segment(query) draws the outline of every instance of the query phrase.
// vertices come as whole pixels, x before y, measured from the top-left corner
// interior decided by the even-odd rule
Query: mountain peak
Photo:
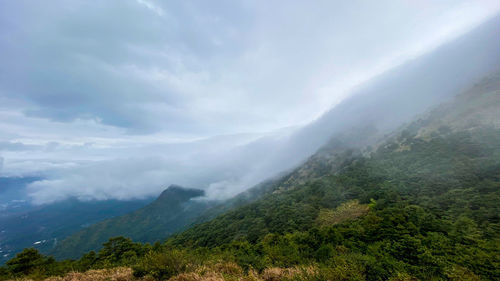
[[[157,201],[173,200],[178,201],[186,201],[192,198],[199,197],[205,195],[204,191],[199,189],[187,188],[180,186],[181,185],[172,184],[166,189],[161,193],[157,199]]]

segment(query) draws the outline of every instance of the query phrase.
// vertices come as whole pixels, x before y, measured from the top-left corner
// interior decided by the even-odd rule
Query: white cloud
[[[309,123],[350,95],[355,87],[394,66],[416,57],[461,34],[498,12],[500,5],[497,1],[316,1],[312,2],[286,1],[188,1],[170,2],[146,0],[126,1],[57,1],[51,5],[20,0],[0,3],[0,32],[4,38],[0,44],[0,151],[3,162],[2,175],[43,174],[48,179],[32,184],[32,194],[38,203],[72,196],[84,198],[136,197],[160,191],[164,184],[175,183],[207,188],[210,194],[232,194],[279,170],[259,161],[273,152],[258,142],[246,149],[243,145],[266,135],[265,143],[281,142],[289,132],[280,128],[294,128]]]
[[[145,6],[145,7],[149,9],[155,13],[160,16],[163,16],[164,14],[164,12],[162,8],[158,6],[153,4],[152,2],[145,0],[135,0],[140,4]]]

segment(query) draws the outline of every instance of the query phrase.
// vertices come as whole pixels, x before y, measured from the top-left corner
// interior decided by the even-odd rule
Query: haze
[[[209,198],[227,198],[279,172],[292,167],[319,147],[329,136],[323,136],[312,142],[304,141],[306,133],[320,134],[322,126],[341,126],[353,121],[339,120],[330,110],[346,104],[352,94],[361,89],[385,86],[373,82],[384,73],[428,54],[459,37],[495,16],[500,9],[499,1],[320,1],[310,2],[288,1],[187,1],[168,2],[139,0],[115,1],[53,1],[49,2],[0,0],[0,176],[41,177],[26,190],[33,203],[42,204],[75,197],[81,200],[130,199],[157,195],[171,183],[205,189]],[[448,89],[450,93],[488,71],[488,65],[478,58],[469,58],[473,68],[462,84],[456,83]],[[422,109],[432,101],[414,95],[413,110]],[[402,120],[417,112],[397,112]],[[369,102],[373,91],[367,90],[363,98]],[[458,46],[454,50],[466,50],[467,46]],[[493,50],[498,44],[497,40],[490,45]],[[398,124],[382,123],[391,128]],[[355,111],[347,111],[356,119]]]

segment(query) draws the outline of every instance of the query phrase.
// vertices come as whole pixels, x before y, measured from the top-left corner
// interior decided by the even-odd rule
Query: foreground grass
[[[324,280],[321,275],[320,271],[315,266],[286,268],[274,267],[268,268],[259,273],[252,269],[245,271],[235,263],[229,262],[224,262],[208,265],[198,266],[179,274],[164,280],[173,281],[223,281],[227,280],[254,281],[300,280]],[[147,281],[157,280],[151,276],[139,277],[135,277],[131,268],[125,267],[118,267],[110,269],[91,270],[84,272],[70,272],[64,276],[56,277],[51,277],[44,279],[31,278],[13,279],[8,281],[33,281],[37,280],[52,281]]]

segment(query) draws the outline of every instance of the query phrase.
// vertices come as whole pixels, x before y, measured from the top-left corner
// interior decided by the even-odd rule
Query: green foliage
[[[165,280],[173,276],[185,271],[190,264],[190,256],[185,251],[174,249],[166,251],[158,252],[152,251],[148,252],[133,268],[135,277],[142,277],[148,275],[160,280]]]
[[[34,272],[36,270],[53,261],[54,260],[47,259],[34,248],[28,248],[19,253],[13,258],[6,263],[9,271],[16,275],[19,274],[27,275]]]
[[[110,241],[105,242],[102,248],[99,252],[98,257],[98,261],[107,266],[121,265],[125,264],[127,265],[132,263],[136,259],[138,255],[142,255],[142,245],[139,243],[134,243],[131,239],[123,237],[116,237],[108,239]]]
[[[27,248],[10,260],[6,263],[6,267],[0,268],[0,280],[16,277],[29,276],[33,279],[38,279],[46,276],[59,275],[69,271],[70,267],[69,266],[70,262],[66,261],[60,262],[56,262],[54,258],[45,256],[38,252],[38,250],[33,248]]]
[[[151,276],[159,280],[166,279],[205,264],[215,264],[221,261],[235,263],[247,271],[255,270],[263,274],[271,268],[313,268],[303,272],[300,278],[311,280],[500,280],[500,168],[500,130],[484,127],[458,132],[442,129],[429,139],[424,140],[409,132],[404,132],[404,136],[383,144],[368,157],[352,153],[339,165],[336,173],[327,172],[302,183],[283,188],[282,181],[259,199],[229,211],[208,222],[196,226],[168,240],[165,244],[143,245],[122,237],[111,238],[98,253],[90,252],[76,261],[58,262],[27,249],[10,261],[2,270],[12,276],[42,272],[62,272],[70,267],[77,270],[124,265],[133,266],[135,276]]]
[[[56,258],[76,258],[87,252],[92,250],[97,251],[110,237],[123,236],[129,237],[135,241],[152,243],[156,241],[165,239],[168,235],[185,227],[191,223],[197,216],[213,204],[205,201],[194,201],[189,199],[203,195],[203,190],[187,189],[176,186],[170,186],[154,201],[142,208],[127,214],[102,221],[89,227],[83,229],[73,234],[60,242],[52,252]]]

